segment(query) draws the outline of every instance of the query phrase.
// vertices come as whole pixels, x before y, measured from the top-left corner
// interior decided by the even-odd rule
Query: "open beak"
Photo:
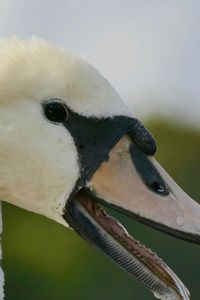
[[[150,289],[157,298],[175,300],[175,299],[184,300],[191,299],[187,289],[177,276],[173,272],[156,254],[129,235],[125,228],[115,219],[110,216],[100,207],[98,203],[102,203],[142,222],[163,231],[180,238],[200,244],[200,205],[191,199],[172,179],[156,161],[152,156],[148,156],[134,144],[128,136],[124,136],[114,147],[110,153],[108,161],[104,162],[96,171],[88,183],[86,188],[81,189],[76,195],[75,199],[71,201],[67,209],[65,218],[68,222],[80,235],[99,248],[104,252],[131,275],[135,277]]]

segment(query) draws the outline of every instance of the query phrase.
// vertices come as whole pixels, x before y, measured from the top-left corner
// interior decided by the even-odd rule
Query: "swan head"
[[[78,149],[76,147],[74,138],[68,129],[63,126],[61,122],[48,119],[45,112],[52,105],[65,109],[66,119],[71,119],[71,113],[76,113],[86,119],[91,117],[96,119],[111,118],[116,115],[128,114],[128,109],[121,101],[119,96],[106,80],[89,64],[83,59],[77,57],[70,53],[65,53],[54,46],[43,41],[34,38],[29,41],[22,40],[17,38],[11,38],[0,42],[0,66],[2,70],[2,77],[0,74],[0,104],[1,114],[0,129],[2,138],[1,165],[3,169],[4,178],[0,185],[1,192],[1,199],[18,205],[26,209],[43,214],[62,223],[63,208],[79,177],[82,166],[80,165]],[[81,121],[77,119],[77,125]]]
[[[131,237],[119,222],[106,214],[98,203],[102,203],[131,216],[146,224],[176,236],[196,243],[200,243],[199,205],[183,192],[155,160],[156,145],[152,136],[132,114],[111,85],[85,60],[62,50],[40,39],[23,40],[16,37],[0,41],[0,164],[1,168],[0,191],[0,199],[34,212],[42,214],[66,226],[70,226],[80,235],[103,251],[123,268],[140,280],[160,298],[175,295],[173,299],[189,299],[188,291],[172,271],[154,254]]]

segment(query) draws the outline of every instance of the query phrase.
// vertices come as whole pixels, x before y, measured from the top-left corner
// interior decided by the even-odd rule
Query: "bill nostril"
[[[143,152],[134,144],[133,143],[130,147],[130,154],[135,168],[141,178],[143,182],[146,186],[148,188],[153,192],[163,196],[169,195],[169,190],[163,179],[160,174],[155,167],[148,156]]]
[[[166,195],[170,194],[169,193],[169,190],[168,189],[165,185],[160,183],[156,181],[154,181],[148,184],[148,186],[155,192],[159,194]]]

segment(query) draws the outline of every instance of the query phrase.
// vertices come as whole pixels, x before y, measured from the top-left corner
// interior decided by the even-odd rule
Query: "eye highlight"
[[[61,123],[66,120],[68,116],[68,112],[66,107],[63,103],[58,100],[50,100],[52,101],[47,101],[42,104],[43,108],[43,111],[46,118],[47,119],[52,122],[59,123]]]

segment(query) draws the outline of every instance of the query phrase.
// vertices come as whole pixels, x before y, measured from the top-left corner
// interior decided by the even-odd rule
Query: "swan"
[[[151,290],[158,299],[190,299],[188,290],[172,270],[154,253],[132,237],[118,221],[107,214],[101,203],[157,229],[183,239],[196,243],[200,243],[200,206],[179,187],[155,159],[156,145],[154,138],[142,124],[132,113],[106,79],[101,76],[98,71],[83,58],[77,56],[41,39],[33,38],[27,40],[14,37],[0,40],[0,171],[0,199],[29,211],[43,215],[65,226],[74,229],[78,234],[107,255],[122,268]]]

